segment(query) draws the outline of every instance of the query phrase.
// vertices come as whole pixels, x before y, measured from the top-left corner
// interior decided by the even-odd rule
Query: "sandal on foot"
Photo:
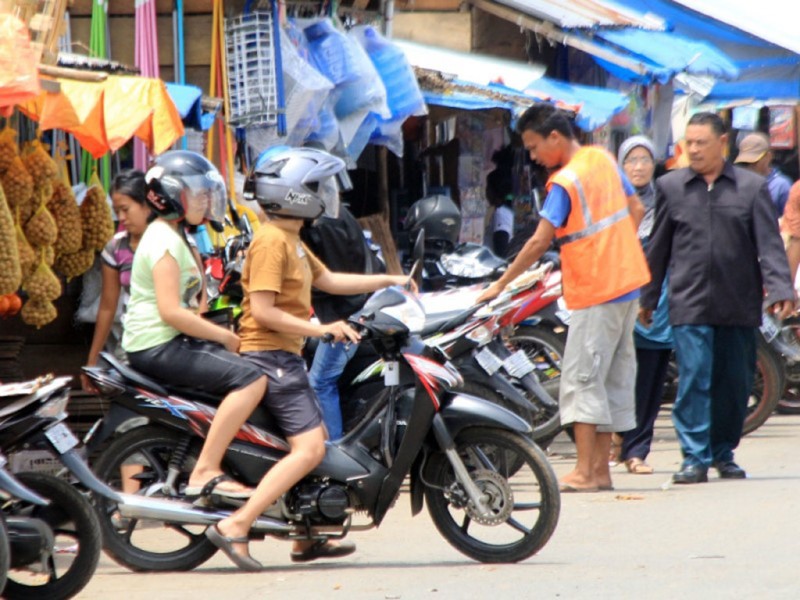
[[[638,457],[633,457],[635,458],[630,458],[625,461],[626,468],[630,473],[643,475],[644,474],[650,474],[654,473],[654,469]]]
[[[228,490],[218,487],[220,483],[236,481],[230,475],[222,474],[211,479],[203,486],[187,486],[184,491],[185,496],[206,498],[215,495],[235,499],[247,499],[252,496],[253,490],[249,488],[240,491]]]
[[[254,559],[249,555],[243,555],[236,552],[233,548],[233,543],[248,543],[249,539],[246,537],[230,538],[223,535],[215,524],[206,530],[206,538],[219,549],[239,568],[246,571],[255,572],[263,569],[263,565]]]
[[[293,562],[307,562],[322,558],[334,558],[346,556],[355,552],[356,548],[354,543],[345,541],[335,545],[326,540],[318,540],[302,552],[292,551],[290,557]]]

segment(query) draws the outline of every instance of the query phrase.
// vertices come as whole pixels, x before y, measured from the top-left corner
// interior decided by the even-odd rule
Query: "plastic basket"
[[[277,125],[278,111],[273,24],[271,12],[257,11],[248,14],[226,19],[226,52],[228,68],[228,82],[230,98],[230,110],[229,121],[236,125]]]

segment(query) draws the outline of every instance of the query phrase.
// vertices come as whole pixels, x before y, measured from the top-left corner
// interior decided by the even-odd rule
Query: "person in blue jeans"
[[[323,216],[301,229],[301,238],[308,248],[332,271],[362,274],[384,273],[386,269],[370,247],[359,223],[345,206],[340,207],[338,218]],[[338,383],[347,363],[357,351],[359,344],[351,342],[319,342],[309,373],[310,384],[318,396],[329,438],[331,442],[343,436],[343,422]],[[369,294],[345,296],[333,295],[314,289],[312,293],[312,305],[316,316],[322,324],[344,320],[362,308]]]

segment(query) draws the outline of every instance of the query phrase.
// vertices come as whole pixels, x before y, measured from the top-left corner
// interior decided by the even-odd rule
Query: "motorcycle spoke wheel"
[[[771,350],[766,344],[759,340],[756,353],[757,358],[752,390],[748,398],[745,421],[743,427],[743,435],[747,435],[763,425],[778,406],[785,387],[785,377],[783,367],[781,363],[781,357]]]
[[[40,599],[45,598],[60,599],[73,597],[87,585],[96,568],[102,547],[100,528],[97,517],[87,499],[69,483],[53,476],[36,473],[20,473],[16,476],[23,484],[51,502],[48,506],[37,506],[18,500],[12,500],[3,508],[6,516],[26,517],[43,520],[50,528],[54,537],[54,546],[43,562],[39,559],[28,565],[12,565],[2,597],[12,600]]]
[[[118,563],[134,571],[175,571],[190,570],[205,562],[216,552],[216,548],[205,536],[205,526],[184,524],[147,519],[121,517],[116,504],[96,495],[96,506],[100,518],[105,550]],[[99,478],[115,490],[122,491],[122,466],[137,465],[141,470],[134,478],[140,485],[136,493],[150,497],[172,497],[183,500],[180,496],[163,493],[171,458],[181,439],[177,433],[144,425],[119,436],[108,448],[94,467]],[[200,448],[192,445],[187,452],[176,484],[177,488],[187,482]]]
[[[510,432],[487,428],[471,428],[461,432],[455,439],[457,451],[485,501],[483,511],[473,504],[462,485],[456,479],[452,467],[442,452],[432,456],[424,472],[425,492],[429,512],[438,530],[452,546],[467,556],[484,563],[517,562],[528,558],[540,550],[551,537],[559,519],[560,501],[557,479],[543,452],[526,438]],[[521,466],[514,472],[509,468],[521,462]]]

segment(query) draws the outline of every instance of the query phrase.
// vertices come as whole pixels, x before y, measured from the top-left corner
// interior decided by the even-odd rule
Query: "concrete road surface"
[[[268,566],[263,573],[249,574],[238,572],[220,552],[195,571],[184,573],[146,574],[129,572],[104,556],[92,581],[79,597],[89,599],[160,600],[192,598],[236,600],[274,598],[359,600],[568,598],[655,599],[800,598],[800,417],[775,415],[760,429],[743,440],[736,457],[750,477],[742,481],[721,481],[712,470],[710,483],[688,486],[671,486],[670,474],[679,467],[680,457],[668,413],[662,411],[650,460],[657,473],[645,476],[628,474],[622,465],[613,468],[615,491],[592,494],[563,494],[561,519],[553,537],[538,555],[518,565],[481,565],[463,557],[439,536],[426,512],[412,519],[405,492],[379,529],[350,535],[358,545],[358,553],[338,561],[296,565],[289,561],[289,543],[271,540],[250,545],[253,556]],[[574,446],[562,434],[551,447],[551,461],[558,475],[568,472],[574,461]]]

